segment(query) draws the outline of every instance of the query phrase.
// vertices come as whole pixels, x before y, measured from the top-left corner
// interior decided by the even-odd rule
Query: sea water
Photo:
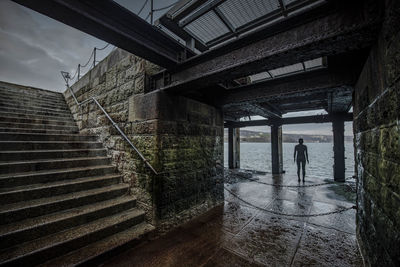
[[[323,179],[328,179],[333,178],[333,143],[307,143],[309,159],[310,163],[306,166],[307,176],[311,177],[315,177]],[[271,143],[252,143],[242,142],[240,145],[240,167],[244,169],[248,169],[268,172],[271,173]],[[283,168],[288,175],[297,175],[297,167],[293,160],[294,148],[297,143],[283,143]],[[345,177],[350,177],[354,175],[354,152],[353,143],[347,142],[345,144],[345,162],[346,170]],[[224,143],[224,161],[225,167],[228,167],[228,144]]]

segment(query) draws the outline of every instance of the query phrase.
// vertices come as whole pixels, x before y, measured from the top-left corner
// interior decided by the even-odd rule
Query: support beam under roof
[[[148,60],[160,66],[170,69],[176,67],[178,62],[178,55],[186,52],[193,56],[194,54],[178,42],[163,32],[154,27],[136,15],[113,1],[101,0],[92,1],[90,0],[82,0],[78,1],[70,0],[12,0],[15,2],[75,28]]]
[[[183,18],[187,16],[196,9],[208,1],[206,0],[198,0],[194,1],[188,0],[181,0],[176,4],[166,13],[159,18],[155,23],[157,25],[161,25],[179,37],[187,42],[194,41],[194,47],[201,52],[205,52],[208,48],[202,41],[191,35],[187,32],[181,27],[179,25],[179,21]]]
[[[290,117],[281,119],[280,122],[282,125],[295,124],[319,123],[324,123],[331,122],[336,118],[330,115],[311,115],[313,116]],[[271,120],[266,119],[266,120],[241,121],[228,121],[224,123],[224,127],[226,128],[230,127],[234,128],[238,128],[254,126],[268,126],[273,124],[273,119]],[[353,113],[347,113],[343,114],[341,118],[345,121],[353,121]]]
[[[241,86],[235,89],[227,90],[223,98],[223,105],[229,105],[227,104],[254,101],[267,101],[275,96],[286,95],[296,93],[312,91],[316,90],[320,91],[324,89],[329,90],[333,88],[350,87],[354,85],[357,80],[358,74],[346,68],[334,71],[327,68],[326,68],[300,73],[296,75],[288,76],[271,80],[267,80],[262,82],[258,82],[247,85]]]
[[[194,47],[201,52],[203,52],[207,50],[208,49],[206,45],[202,42],[191,35],[180,27],[179,27],[177,23],[170,18],[164,15],[165,16],[160,17],[155,23],[155,25],[159,25],[160,24],[179,37],[189,43],[192,39],[194,42]]]
[[[255,126],[267,126],[271,125],[271,120],[265,119],[261,120],[243,121],[228,121],[224,123],[224,128],[239,128]]]
[[[286,125],[291,124],[296,124],[315,123],[324,123],[331,122],[335,119],[333,116],[329,115],[316,115],[312,116],[293,117],[283,118],[282,120],[282,124]],[[345,113],[342,117],[344,121],[353,121],[353,113]]]
[[[277,114],[277,113],[270,110],[270,109],[263,106],[257,103],[249,103],[248,105],[244,106],[244,110],[245,108],[249,113],[253,113],[263,117],[266,118],[281,118],[281,114]]]

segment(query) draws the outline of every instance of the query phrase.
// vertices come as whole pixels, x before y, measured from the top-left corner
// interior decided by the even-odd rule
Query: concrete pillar
[[[343,117],[337,114],[333,116],[332,126],[333,128],[333,139],[334,147],[333,145],[334,157],[334,166],[333,164],[334,172],[334,180],[338,182],[344,182],[345,180],[345,159],[344,136],[344,121]]]
[[[228,128],[228,163],[229,169],[241,168],[240,167],[240,129],[238,128],[230,128],[232,127]]]
[[[283,163],[282,142],[282,128],[281,124],[273,124],[275,125],[271,125],[271,146],[272,166],[272,174],[279,174],[283,173]]]

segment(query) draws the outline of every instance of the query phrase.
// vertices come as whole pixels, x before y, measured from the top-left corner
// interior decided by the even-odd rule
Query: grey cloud
[[[65,70],[70,72],[74,72],[78,63],[85,63],[90,54],[94,46],[100,47],[104,46],[104,42],[79,31],[12,2],[4,0],[0,2],[0,37],[2,41],[0,45],[0,80],[30,85],[56,91],[65,91],[64,82],[60,74],[60,70]],[[100,52],[97,59],[101,60],[110,50],[102,54]]]
[[[0,0],[0,35],[1,39],[0,52],[0,79],[5,81],[30,85],[56,91],[64,91],[64,82],[60,74],[61,70],[69,71],[72,75],[75,72],[77,65],[86,63],[94,47],[103,47],[106,43],[96,38],[17,4],[8,0]],[[117,2],[132,11],[137,12],[141,7],[145,0],[118,0]],[[155,1],[155,8],[163,7],[174,2],[175,0]],[[96,60],[100,61],[112,50],[111,46],[102,52],[98,52]],[[142,18],[146,17],[149,11],[149,5],[148,5],[141,14]],[[158,18],[163,12],[157,12],[154,18]],[[84,73],[87,69],[81,71]]]

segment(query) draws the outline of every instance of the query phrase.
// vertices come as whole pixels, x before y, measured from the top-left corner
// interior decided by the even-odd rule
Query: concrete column
[[[334,154],[334,166],[333,164],[334,172],[334,180],[338,182],[344,182],[345,180],[345,159],[344,136],[344,120],[342,116],[338,115],[333,115],[332,128],[333,126],[333,140],[334,144],[333,148]]]
[[[273,124],[275,125],[271,125],[271,145],[272,165],[272,173],[275,174],[279,174],[283,173],[283,163],[282,142],[282,126],[279,124]]]
[[[229,169],[241,168],[240,167],[240,128],[230,128],[232,127],[228,128],[228,163]]]

